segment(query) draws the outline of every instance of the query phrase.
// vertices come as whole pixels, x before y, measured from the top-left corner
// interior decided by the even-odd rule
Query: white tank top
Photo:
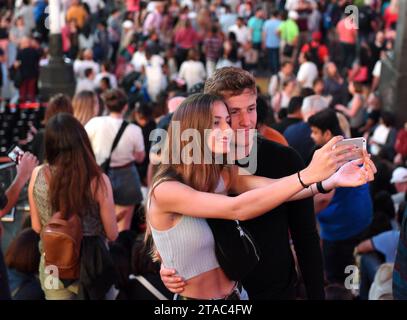
[[[150,225],[154,242],[161,257],[164,267],[175,269],[180,276],[187,280],[205,272],[220,267],[215,254],[215,244],[213,235],[211,230],[205,219],[183,215],[175,226],[167,230],[161,231],[155,229]],[[222,177],[214,193],[226,194],[226,190]]]

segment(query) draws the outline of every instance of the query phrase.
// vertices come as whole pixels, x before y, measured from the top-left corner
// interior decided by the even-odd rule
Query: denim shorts
[[[127,167],[121,168],[110,168],[108,174],[112,185],[114,201],[115,205],[127,206],[136,205],[141,203],[143,199],[141,188],[141,184],[139,175],[136,166],[132,165]]]

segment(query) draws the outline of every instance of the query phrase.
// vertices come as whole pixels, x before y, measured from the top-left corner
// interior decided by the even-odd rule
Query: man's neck
[[[121,119],[123,118],[123,114],[121,113],[116,112],[112,112],[108,115],[110,115],[110,117],[117,119]]]
[[[302,120],[302,115],[294,114],[290,114],[286,116],[288,117],[286,118],[295,119]]]

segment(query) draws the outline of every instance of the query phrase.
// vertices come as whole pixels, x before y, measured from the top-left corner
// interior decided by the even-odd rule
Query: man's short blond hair
[[[242,94],[244,90],[249,90],[253,92],[253,94],[257,94],[256,83],[255,79],[251,73],[240,68],[232,67],[223,67],[225,68],[218,69],[213,73],[212,77],[208,79],[205,83],[204,89],[204,93],[213,94],[225,98],[236,96]]]

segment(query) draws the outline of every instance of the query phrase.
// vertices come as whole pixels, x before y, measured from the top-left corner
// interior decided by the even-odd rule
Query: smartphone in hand
[[[346,160],[350,161],[362,158],[363,156],[363,150],[367,150],[367,146],[366,139],[363,137],[359,137],[355,138],[345,139],[335,144],[335,148],[337,146],[348,145],[352,145],[356,147],[356,153],[352,152],[354,153]]]
[[[21,148],[17,146],[13,146],[9,151],[7,154],[7,155],[11,160],[17,164],[19,163],[20,158],[24,153],[24,152]]]

